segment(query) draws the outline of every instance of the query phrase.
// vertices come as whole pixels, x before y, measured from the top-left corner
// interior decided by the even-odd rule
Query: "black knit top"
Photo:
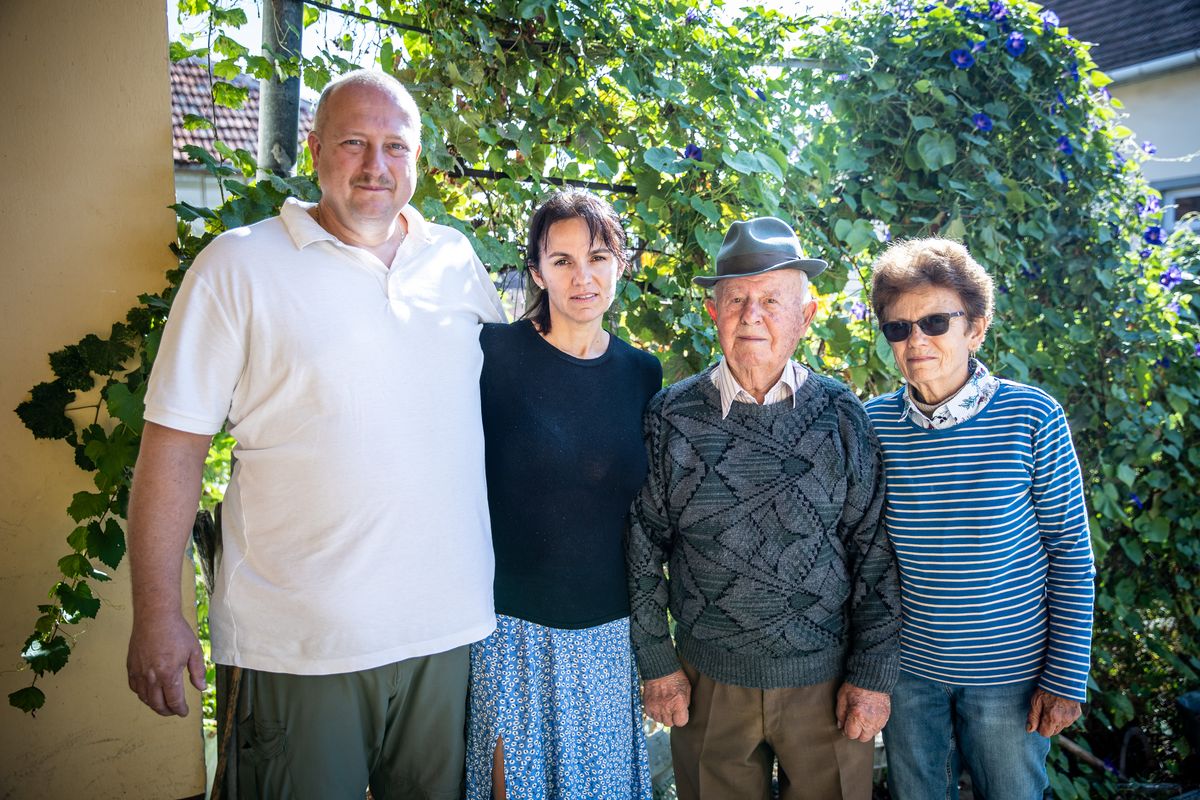
[[[495,600],[497,613],[556,628],[592,627],[630,615],[622,539],[630,505],[647,474],[641,415],[648,401],[661,388],[662,372],[658,360],[611,335],[607,351],[595,359],[580,359],[564,353],[542,338],[527,319],[510,324],[484,324],[480,339],[484,360],[480,383],[486,451],[486,475],[496,565]]]

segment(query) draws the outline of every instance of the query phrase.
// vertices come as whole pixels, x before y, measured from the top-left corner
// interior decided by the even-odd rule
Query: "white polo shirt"
[[[195,259],[173,306],[151,375],[145,419],[182,431],[212,435],[224,424],[237,440],[235,471],[223,505],[223,552],[210,609],[213,657],[218,663],[292,674],[326,674],[356,671],[453,648],[486,637],[494,628],[492,585],[494,569],[485,483],[478,383],[482,360],[478,339],[482,323],[504,319],[496,290],[465,237],[449,227],[428,223],[409,205],[402,210],[410,230],[390,269],[369,252],[337,241],[308,215],[309,205],[289,199],[278,217],[220,235]]]

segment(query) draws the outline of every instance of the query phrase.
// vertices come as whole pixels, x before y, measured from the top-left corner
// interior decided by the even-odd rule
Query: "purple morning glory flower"
[[[1200,343],[1196,343],[1194,350],[1194,356],[1200,356]]]
[[[950,54],[950,59],[956,68],[961,69],[966,69],[970,67],[975,63],[975,59],[972,53],[965,49],[955,49]]]
[[[1141,259],[1146,259],[1151,255],[1152,251],[1148,248],[1145,248],[1138,252]]]
[[[844,73],[834,75],[834,80],[838,82],[844,82],[849,80],[849,74]]]
[[[1165,243],[1166,238],[1166,234],[1160,226],[1149,226],[1142,236],[1146,243],[1153,245],[1161,245]]]
[[[1067,102],[1062,92],[1058,90],[1056,98],[1057,103],[1063,106],[1066,106]]]
[[[683,157],[686,159],[692,159],[698,161],[703,160],[703,150],[694,143],[689,143],[684,150]]]
[[[1059,178],[1061,183],[1065,184],[1069,182],[1068,176],[1064,169],[1060,167],[1058,170]]]
[[[1146,141],[1141,145],[1141,149],[1148,155],[1153,155],[1157,153],[1157,148],[1151,141]]]
[[[994,1],[989,2],[988,17],[994,20],[999,20],[1008,16],[1008,9],[1000,2]]]
[[[689,8],[685,14],[685,21],[688,23],[693,24],[701,21],[702,17],[701,12],[695,8]]]
[[[1154,361],[1155,365],[1164,368],[1164,369],[1169,367],[1171,363],[1169,357],[1164,356]]]
[[[1161,203],[1158,197],[1154,196],[1149,196],[1144,204],[1140,200],[1135,204],[1140,217],[1145,217],[1156,214],[1161,210]]]
[[[1176,265],[1171,265],[1163,273],[1160,277],[1159,282],[1165,289],[1172,290],[1178,286],[1183,282],[1182,270]]]
[[[1044,29],[1046,32],[1052,30],[1060,26],[1060,20],[1057,14],[1051,10],[1047,9],[1041,12],[1040,17],[1043,23]]]
[[[976,130],[986,133],[991,131],[993,127],[993,121],[986,113],[980,112],[972,116],[972,121]]]
[[[1174,314],[1178,314],[1180,310],[1180,306],[1177,301],[1173,301],[1166,306],[1166,310]]]
[[[860,301],[855,301],[850,308],[850,314],[854,319],[859,320],[865,319],[867,312],[867,308],[865,304]]]
[[[1017,57],[1024,53],[1027,47],[1027,43],[1023,34],[1013,31],[1009,35],[1004,47],[1012,57]]]
[[[927,13],[932,10],[936,6],[933,4],[926,4],[923,9],[923,13]]]
[[[754,90],[756,95],[760,101],[764,101],[768,98],[764,90],[760,88],[757,88]]]
[[[1136,493],[1132,493],[1130,497],[1130,501],[1135,505],[1137,509],[1142,510],[1144,507],[1142,501]]]
[[[1067,155],[1071,155],[1073,152],[1073,148],[1068,137],[1065,134],[1057,138],[1057,150]]]
[[[981,52],[986,49],[987,42],[985,38],[978,41],[973,43],[972,42],[971,51],[973,53]]]

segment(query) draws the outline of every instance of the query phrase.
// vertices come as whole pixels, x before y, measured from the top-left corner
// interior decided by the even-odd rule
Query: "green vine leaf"
[[[100,608],[100,600],[93,595],[89,584],[79,579],[72,585],[62,581],[56,584],[53,591],[53,596],[57,598],[62,607],[65,621],[73,624],[84,618],[95,618]]]
[[[35,712],[43,707],[45,702],[45,695],[40,689],[34,686],[28,686],[11,693],[8,696],[10,705],[32,715],[36,716]]]
[[[109,507],[110,499],[109,495],[104,493],[82,492],[74,493],[67,511],[73,520],[79,522],[91,517],[99,517],[106,513]],[[81,528],[76,528],[75,532],[67,539],[76,550],[83,550],[72,541],[78,536]]]
[[[38,676],[48,673],[56,673],[64,667],[68,661],[71,650],[70,646],[66,639],[60,635],[56,635],[47,640],[43,640],[36,632],[26,640],[21,653],[21,657]]]
[[[126,425],[132,433],[140,435],[144,427],[144,416],[145,396],[148,384],[143,382],[134,391],[130,391],[129,385],[124,383],[114,383],[109,385],[105,392],[108,413]]]
[[[59,380],[39,384],[31,389],[31,399],[20,403],[15,411],[22,422],[33,434],[36,439],[65,439],[74,434],[75,426],[66,415],[66,408],[75,398],[74,393]]]

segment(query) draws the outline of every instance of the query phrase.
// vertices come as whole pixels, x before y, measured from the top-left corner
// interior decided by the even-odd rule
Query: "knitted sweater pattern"
[[[839,678],[869,690],[890,692],[899,670],[900,596],[895,558],[881,522],[885,488],[881,450],[862,405],[845,385],[813,373],[794,398],[765,406],[736,402],[724,421],[710,369],[661,391],[650,403],[643,418],[650,473],[632,508],[626,548],[632,611],[631,636],[643,680],[661,677],[678,669],[680,656],[715,681],[763,689],[804,686]],[[672,646],[666,614],[668,607],[676,624]]]

